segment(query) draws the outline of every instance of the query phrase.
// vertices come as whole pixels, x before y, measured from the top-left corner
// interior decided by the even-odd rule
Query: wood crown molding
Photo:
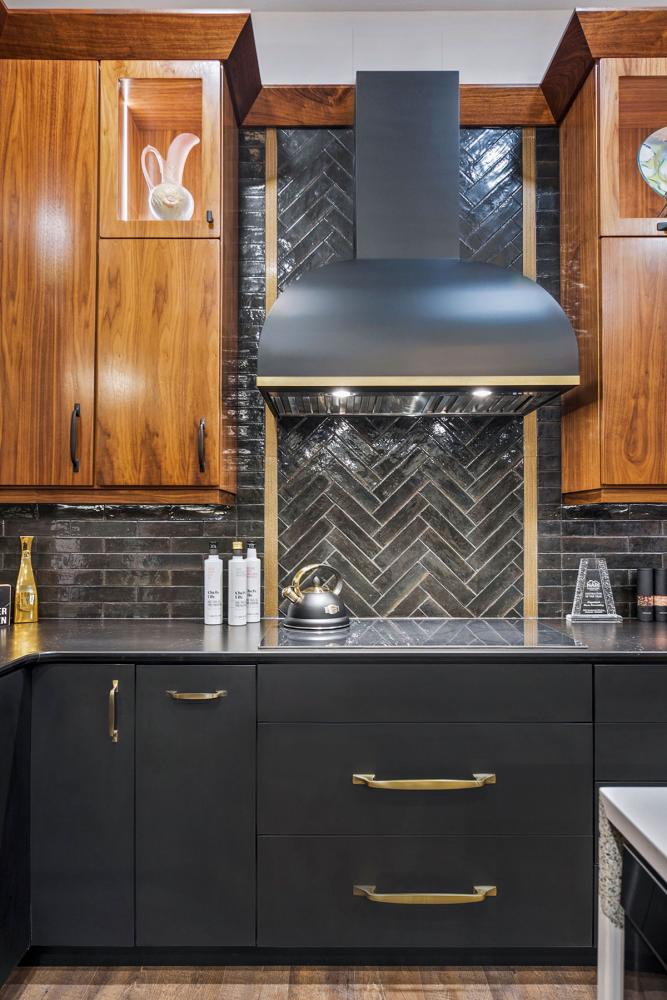
[[[154,12],[55,10],[40,9],[24,10],[7,10],[4,0],[0,0],[0,58],[126,60],[140,59],[207,60],[223,60],[237,122],[242,121],[262,88],[250,13],[184,12]]]
[[[573,102],[596,60],[608,58],[667,57],[667,8],[621,10],[583,9],[575,10],[567,26],[541,83],[541,88],[556,122],[560,123]]]
[[[224,61],[237,120],[244,125],[270,127],[297,126],[336,127],[354,123],[354,87],[345,85],[327,86],[261,86],[250,13],[51,10],[8,10],[0,0],[0,58],[89,59],[219,59]],[[560,124],[596,60],[606,58],[667,57],[667,8],[623,10],[575,10],[540,85],[503,86],[461,85],[461,125],[466,126],[539,126]]]
[[[182,60],[211,59],[228,60],[240,39],[247,48],[249,35],[255,60],[254,45],[249,13],[99,11],[64,9],[7,10],[0,38],[0,58],[56,59],[106,59],[129,60],[166,59]],[[246,58],[252,59],[246,49]]]
[[[353,85],[327,85],[295,86],[263,86],[243,122],[244,126],[261,127],[278,127],[313,126],[326,127],[349,126],[354,124],[355,89]],[[542,126],[556,124],[539,86],[492,86],[463,84],[461,88],[460,121],[462,126]]]
[[[578,12],[574,12],[569,22],[542,80],[541,87],[543,94],[556,122],[560,124],[593,66],[594,61],[580,21]]]
[[[262,85],[251,18],[248,16],[225,62],[225,74],[229,87],[231,99],[237,123],[241,124],[251,108],[261,90]]]

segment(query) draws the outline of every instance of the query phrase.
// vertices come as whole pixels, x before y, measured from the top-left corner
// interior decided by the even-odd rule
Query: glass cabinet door
[[[664,234],[658,231],[657,224],[667,217],[667,200],[662,191],[667,192],[667,59],[653,58],[601,59],[598,71],[600,128],[599,159],[600,181],[600,233],[604,236],[652,236],[664,238]]]
[[[101,64],[100,205],[100,236],[105,237],[215,237],[220,235],[220,100],[221,68],[219,62],[129,62],[105,61]]]

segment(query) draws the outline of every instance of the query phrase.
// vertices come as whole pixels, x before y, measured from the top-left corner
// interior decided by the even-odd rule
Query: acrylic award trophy
[[[616,614],[614,601],[611,588],[606,560],[602,558],[582,558],[580,562],[572,611],[567,617],[568,623],[603,622],[622,622],[622,617]]]

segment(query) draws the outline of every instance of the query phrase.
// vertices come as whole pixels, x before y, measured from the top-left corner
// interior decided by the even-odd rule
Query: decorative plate
[[[667,197],[667,126],[650,134],[641,144],[637,157],[638,168],[643,178],[652,190],[663,197]]]

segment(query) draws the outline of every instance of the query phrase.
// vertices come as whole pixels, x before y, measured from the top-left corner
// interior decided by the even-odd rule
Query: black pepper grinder
[[[657,568],[654,574],[654,610],[655,620],[664,622],[667,621],[667,569],[661,568]]]
[[[637,614],[638,620],[645,622],[654,620],[654,570],[651,568],[641,568],[637,570]]]

